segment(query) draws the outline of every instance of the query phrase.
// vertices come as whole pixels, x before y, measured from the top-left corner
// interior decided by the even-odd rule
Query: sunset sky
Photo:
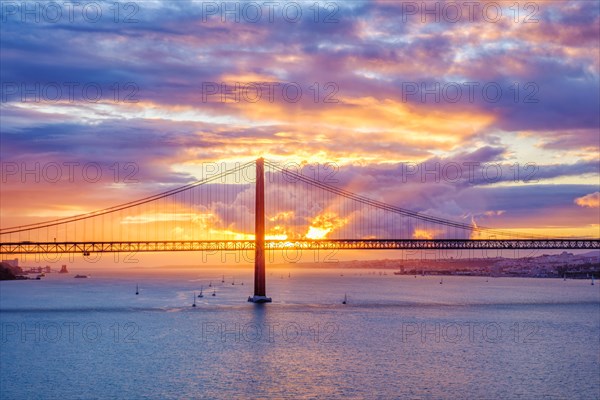
[[[243,163],[262,157],[275,162],[337,167],[338,186],[410,210],[479,225],[560,236],[599,236],[600,202],[600,7],[598,1],[474,2],[473,9],[455,2],[354,1],[316,2],[228,3],[223,11],[220,2],[150,1],[130,3],[84,2],[77,8],[31,2],[32,11],[21,10],[21,2],[2,1],[1,54],[1,98],[2,227],[69,216],[130,201],[201,179],[209,163]],[[329,216],[320,213],[313,221],[313,235]],[[56,179],[56,165],[61,166],[60,179]]]

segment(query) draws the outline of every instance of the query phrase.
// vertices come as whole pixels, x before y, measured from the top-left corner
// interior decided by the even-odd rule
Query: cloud
[[[263,156],[278,161],[332,162],[341,166],[336,176],[341,187],[403,207],[469,222],[473,215],[479,224],[544,225],[550,212],[562,224],[582,224],[590,215],[590,206],[574,207],[572,198],[585,199],[598,175],[600,84],[599,28],[600,12],[595,2],[554,1],[537,3],[539,23],[514,23],[509,4],[503,5],[507,17],[492,24],[479,14],[472,20],[425,22],[402,7],[408,2],[372,1],[337,2],[334,23],[323,23],[322,18],[332,11],[322,4],[315,22],[313,3],[304,3],[302,20],[291,24],[279,15],[273,22],[223,21],[220,15],[207,19],[201,1],[158,1],[137,3],[136,23],[113,22],[112,1],[99,2],[106,17],[94,25],[78,17],[73,23],[64,18],[58,23],[23,23],[19,15],[7,17],[0,28],[2,120],[0,157],[3,163],[98,163],[106,174],[94,185],[84,181],[66,186],[38,181],[33,187],[11,179],[3,185],[3,206],[15,221],[52,202],[55,214],[102,207],[199,180],[204,163],[248,161]],[[231,84],[256,81],[280,85],[274,100],[221,102],[220,92],[206,100],[206,83]],[[443,93],[407,95],[407,82],[427,89],[457,83],[465,89],[459,101],[453,102]],[[135,163],[137,184],[115,185],[110,166]],[[70,81],[78,84],[74,97],[50,102],[45,90],[55,83],[64,88]],[[236,229],[234,210],[223,201],[210,207],[227,229]],[[535,180],[515,179],[510,166],[522,165],[538,159]],[[318,213],[304,206],[284,222],[300,229]],[[279,89],[290,83],[298,84],[304,93],[296,103],[285,98]],[[87,100],[81,88],[90,83],[99,85],[103,94],[99,102]],[[503,93],[496,102],[482,95],[485,84],[499,85]],[[23,101],[22,88],[37,90],[42,101]],[[357,211],[343,228],[350,229],[368,218]],[[128,83],[134,84],[136,102],[124,102]],[[528,145],[536,152],[515,160],[515,151]],[[243,210],[252,209],[248,192],[237,201]],[[466,94],[465,81],[477,83],[473,100]],[[288,201],[283,190],[273,190],[273,195]],[[507,135],[514,139],[509,146],[502,139]],[[328,95],[338,102],[325,102]],[[539,102],[526,102],[532,95]],[[120,90],[115,101],[115,83]],[[65,200],[64,189],[72,194]],[[573,179],[578,185],[564,184]]]
[[[600,207],[600,192],[595,192],[575,199],[574,202],[581,207],[597,208]]]

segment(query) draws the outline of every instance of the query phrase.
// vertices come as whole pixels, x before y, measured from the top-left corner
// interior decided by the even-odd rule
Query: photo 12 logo
[[[430,23],[455,23],[476,22],[483,21],[487,23],[499,23],[504,21],[508,21],[517,24],[524,24],[539,23],[539,6],[536,2],[494,1],[401,1],[399,5],[401,11],[403,23],[411,22]]]
[[[313,324],[315,325],[303,326],[297,322],[279,323],[230,323],[202,322],[201,339],[205,342],[213,342],[218,341],[222,343],[230,342],[241,343],[253,343],[262,342],[273,343],[277,342],[296,343],[334,343],[338,340],[336,337],[339,331],[339,326],[335,323]]]
[[[202,86],[201,90],[203,103],[214,103],[218,102],[225,103],[256,103],[262,101],[273,103],[277,101],[282,101],[288,103],[297,103],[302,100],[303,96],[309,96],[310,100],[315,103],[335,104],[340,102],[336,96],[339,91],[339,86],[334,82],[327,82],[323,84],[316,82],[309,85],[302,85],[296,82],[202,82]]]
[[[78,102],[91,103],[107,102],[120,103],[135,103],[139,102],[138,95],[140,90],[138,85],[134,82],[115,82],[108,84],[101,84],[97,82],[76,82],[3,82],[1,86],[1,103],[11,102],[32,103],[74,103]]]
[[[512,181],[515,183],[537,183],[539,175],[539,166],[532,162],[523,164],[517,163],[510,164],[492,163],[483,163],[475,161],[451,162],[430,162],[419,163],[400,163],[400,170],[403,183],[420,181],[422,183],[437,183],[444,182],[448,183],[467,182],[470,184],[485,183],[489,184],[504,181]]]
[[[224,2],[200,2],[202,17],[202,23],[219,21],[223,23],[273,23],[282,22],[294,24],[306,21],[317,23],[321,23],[330,24],[339,22],[339,13],[340,7],[338,3],[334,2],[299,2],[287,1],[283,2],[271,1],[266,2],[240,1],[236,2],[230,1]]]
[[[414,103],[470,103],[470,104],[479,102],[490,103],[497,103],[504,99],[507,99],[516,103],[533,104],[541,102],[538,96],[540,89],[539,85],[534,82],[529,82],[523,83],[517,82],[513,82],[509,84],[501,84],[497,82],[401,82],[402,100],[403,103],[411,102]]]
[[[140,21],[137,17],[140,10],[139,4],[135,2],[95,2],[85,1],[81,2],[65,1],[1,1],[0,6],[0,19],[2,23],[15,22],[25,24],[57,24],[66,23],[71,24],[78,23],[95,24],[103,21],[126,24],[135,24]]]
[[[14,182],[27,183],[79,183],[83,182],[90,183],[95,183],[100,182],[104,178],[108,178],[114,183],[119,183],[130,184],[139,182],[136,176],[139,172],[139,165],[134,162],[115,162],[111,164],[96,162],[86,162],[70,161],[58,162],[54,161],[50,162],[12,162],[9,161],[0,163],[1,169],[1,183],[8,183]]]
[[[84,251],[81,253],[77,253],[73,252],[69,253],[47,253],[25,254],[20,254],[20,262],[25,263],[29,262],[38,263],[63,264],[64,262],[75,263],[79,263],[79,260],[87,264],[94,264],[102,262],[114,264],[136,264],[140,263],[140,259],[138,258],[141,254],[136,251],[127,251],[106,253],[100,252],[90,252]],[[59,242],[64,239],[59,238]]]
[[[444,323],[438,322],[434,323],[426,322],[410,322],[401,324],[401,341],[404,343],[410,342],[431,343],[498,343],[510,341],[517,343],[536,343],[540,341],[540,328],[539,324],[532,322],[516,322],[512,324],[503,324],[496,322],[489,322],[485,323],[475,322],[450,322]]]
[[[134,322],[129,322],[121,323],[117,322],[105,325],[95,322],[83,322],[65,321],[63,322],[24,322],[20,323],[6,322],[0,323],[0,343],[25,343],[29,342],[40,343],[55,343],[63,341],[70,343],[75,343],[79,341],[90,343],[106,340],[116,343],[138,343],[136,336],[140,330],[139,325]]]

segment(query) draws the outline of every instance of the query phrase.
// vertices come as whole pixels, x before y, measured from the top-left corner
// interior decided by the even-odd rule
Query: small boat
[[[75,274],[74,278],[88,278],[88,276],[86,275],[78,275],[80,274],[76,275]]]
[[[201,286],[200,295],[199,293],[198,298],[203,298],[203,289]]]
[[[212,282],[210,282],[209,285],[209,287],[212,287]]]
[[[592,273],[591,282],[592,287],[595,283],[594,282],[594,276]]]
[[[347,294],[345,293],[343,302],[341,303],[345,305],[346,303],[347,305]]]
[[[196,295],[194,291],[193,302],[192,307],[196,307]]]
[[[442,277],[439,283],[439,284],[443,284],[443,279]]]
[[[222,277],[222,283],[224,283],[225,282],[224,275]]]
[[[213,291],[212,296],[216,296],[216,289],[213,289]]]
[[[235,285],[235,280],[233,277],[232,281],[232,285]]]
[[[136,287],[136,293],[134,294],[139,295],[139,288],[137,284]]]

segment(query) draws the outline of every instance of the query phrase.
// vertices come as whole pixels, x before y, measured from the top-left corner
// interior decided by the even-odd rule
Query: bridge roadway
[[[289,240],[285,241],[265,240],[265,250],[409,250],[415,250],[424,249],[429,250],[462,249],[486,250],[491,249],[550,249],[583,250],[600,249],[600,239],[481,239],[475,240],[463,239],[346,239],[335,240]],[[93,253],[124,252],[163,252],[186,251],[254,251],[255,245],[253,240],[204,240],[200,241],[134,241],[112,242],[32,242],[26,241],[6,243],[0,243],[0,254],[6,255],[19,254],[67,254],[78,253],[86,255]]]

